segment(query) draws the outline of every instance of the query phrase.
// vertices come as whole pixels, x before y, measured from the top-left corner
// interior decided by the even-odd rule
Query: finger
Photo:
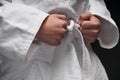
[[[99,22],[88,21],[84,21],[83,23],[82,21],[81,27],[84,29],[99,29],[100,24],[99,23]]]
[[[64,15],[60,14],[56,14],[56,15],[59,19],[66,20],[67,22],[67,17]]]
[[[92,16],[91,19],[91,21],[95,22],[97,24],[101,25],[101,23],[100,19],[96,16]]]
[[[85,42],[91,43],[95,42],[97,38],[95,37],[93,37],[85,35],[83,37]]]
[[[79,20],[83,20],[84,21],[85,20],[89,20],[92,15],[91,13],[84,13],[80,15]]]
[[[67,29],[68,24],[69,25],[68,21],[64,20],[61,20],[61,25],[58,26],[61,28]]]
[[[67,29],[67,26],[70,24],[68,22],[64,20],[63,23],[62,27],[65,29]]]
[[[83,21],[89,21],[92,15],[91,13],[83,13],[83,15],[82,13],[77,21],[78,24],[81,25]]]
[[[64,37],[66,35],[67,31],[67,29],[63,29],[59,30],[61,31],[59,35],[63,36]]]
[[[54,35],[61,36],[65,36],[67,32],[67,29],[61,28],[57,28],[57,30],[53,33],[57,33]]]
[[[97,37],[99,33],[99,30],[84,30],[82,29],[81,31],[83,35],[85,35],[93,37]]]
[[[76,23],[80,25],[81,25],[83,21],[81,20],[77,20]]]
[[[64,37],[65,36],[56,36],[55,43],[56,46],[60,45]]]
[[[51,37],[48,37],[49,40],[43,41],[46,43],[53,46],[56,46],[60,45],[63,38],[64,37],[62,37],[58,35],[55,35]]]

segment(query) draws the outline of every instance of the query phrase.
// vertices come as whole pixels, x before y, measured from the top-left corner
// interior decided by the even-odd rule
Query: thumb
[[[83,15],[82,13],[77,21],[77,23],[81,25],[84,21],[89,21],[92,15],[91,13],[83,13]]]
[[[90,20],[90,19],[92,15],[91,13],[84,13],[80,15],[79,20],[83,20],[82,21],[86,20]]]
[[[56,17],[60,19],[67,20],[67,17],[64,15],[60,14],[56,14]]]

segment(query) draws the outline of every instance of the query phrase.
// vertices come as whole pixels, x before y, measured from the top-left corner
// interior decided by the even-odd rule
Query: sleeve
[[[112,48],[118,43],[119,39],[119,33],[118,28],[116,24],[112,18],[111,17],[110,13],[105,4],[103,0],[89,0],[91,1],[90,5],[90,9],[89,10],[92,14],[97,15],[100,19],[102,23],[101,28],[100,35],[99,33],[98,39],[101,46],[101,47],[109,49]]]
[[[31,7],[27,5],[14,3],[7,3],[2,6],[0,6],[0,54],[4,55],[5,56],[13,59],[18,58],[24,58],[27,53],[27,52],[35,37],[35,36],[37,33],[41,25],[44,20],[48,15],[48,14],[42,11],[35,8]]]

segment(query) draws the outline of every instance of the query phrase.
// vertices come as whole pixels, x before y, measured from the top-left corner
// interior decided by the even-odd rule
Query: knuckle
[[[67,26],[67,22],[65,20],[64,22],[63,20],[62,25]]]
[[[100,23],[98,22],[94,22],[93,26],[99,27],[100,25]]]
[[[67,18],[64,14],[63,17],[65,20]]]
[[[93,30],[95,31],[93,32],[95,36],[99,33],[99,32],[98,28],[97,30]]]
[[[54,43],[53,46],[59,46],[61,44],[59,43]]]
[[[61,29],[61,33],[64,34],[65,34],[67,30],[65,29]]]
[[[58,36],[56,39],[56,42],[62,42],[60,41],[64,38],[62,36]]]
[[[60,45],[60,42],[56,40],[54,40],[54,42],[50,45],[56,46]]]
[[[57,46],[61,44],[61,41],[55,41],[54,45],[55,44]]]
[[[91,43],[94,43],[96,41],[96,37],[92,37],[94,38],[91,38]]]

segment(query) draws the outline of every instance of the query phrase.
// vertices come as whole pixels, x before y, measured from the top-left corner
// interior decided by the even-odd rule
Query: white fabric
[[[108,48],[109,49],[113,47],[118,43],[119,37],[119,32],[116,33],[116,30],[117,32],[118,28],[112,28],[114,27],[112,26],[117,27],[115,23],[111,18],[111,16],[105,5],[104,1],[102,0],[93,0],[92,4],[91,2],[90,12],[98,16],[100,16],[102,23],[101,31],[99,35],[98,40],[100,41],[100,45],[105,48]],[[106,37],[109,36],[111,37]]]
[[[20,4],[15,3],[17,4],[6,3],[1,9],[0,17],[1,15],[3,18],[4,19],[0,18],[1,20],[0,35],[1,43],[0,41],[1,46],[0,51],[2,48],[3,54],[6,53],[5,55],[12,58],[13,55],[13,58],[19,58],[16,55],[20,54],[18,55],[22,57],[25,57],[21,55],[26,55],[29,48],[36,34],[40,27],[40,26],[45,18],[49,15],[48,14],[35,8],[28,6]],[[5,31],[3,30],[4,28],[5,30]],[[12,44],[12,48],[11,46]],[[8,53],[9,51],[9,55]],[[17,52],[18,54],[16,54]],[[7,48],[4,48],[5,47]],[[14,51],[11,51],[12,50]]]
[[[101,0],[5,0],[0,0],[0,1],[4,5],[0,7],[0,56],[1,54],[0,61],[0,69],[1,67],[0,76],[0,80],[108,80],[106,73],[100,61],[96,55],[93,51],[89,43],[84,43],[81,33],[79,32],[77,28],[77,24],[74,23],[76,19],[78,19],[80,14],[86,12],[90,12],[100,17],[102,23],[100,35],[98,37],[101,46],[105,48],[111,48],[115,46],[118,42],[119,36],[118,28],[114,22],[111,18],[107,9],[103,1]],[[49,14],[53,14],[54,13],[64,14],[66,15],[68,19],[72,19],[71,24],[72,25],[68,27],[68,32],[61,45],[56,47],[55,46],[51,46],[44,43],[40,42],[40,44],[36,44],[32,43],[38,30],[45,19]],[[107,36],[112,35],[111,38]]]

